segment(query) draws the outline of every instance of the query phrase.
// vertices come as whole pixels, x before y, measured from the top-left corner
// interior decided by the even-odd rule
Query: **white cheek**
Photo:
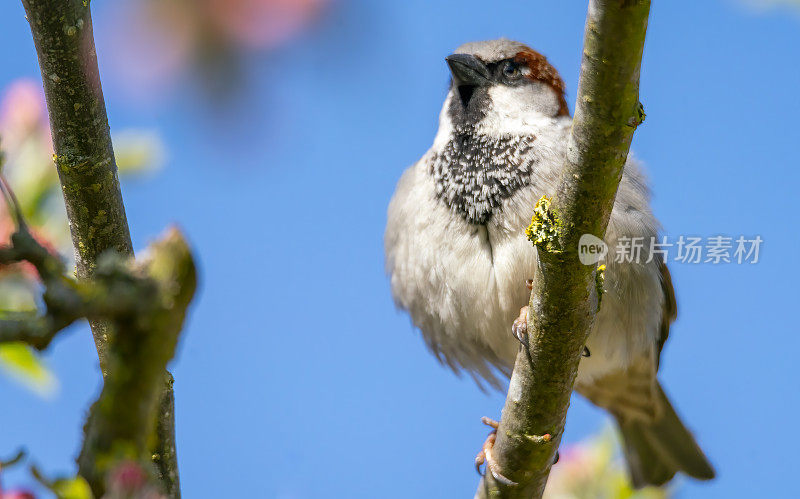
[[[491,106],[486,116],[479,125],[487,132],[492,134],[512,132],[519,132],[520,128],[540,126],[551,121],[558,114],[559,106],[559,101],[553,90],[541,84],[513,87],[502,85],[493,86],[489,91]]]

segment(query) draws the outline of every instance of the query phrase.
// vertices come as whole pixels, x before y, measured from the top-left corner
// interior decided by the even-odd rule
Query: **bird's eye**
[[[515,63],[511,62],[506,62],[503,68],[503,75],[508,78],[514,78],[518,77],[521,73],[519,67]]]

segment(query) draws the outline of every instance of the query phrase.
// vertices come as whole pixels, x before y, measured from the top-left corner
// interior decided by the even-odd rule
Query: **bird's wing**
[[[664,296],[664,307],[661,320],[660,332],[657,343],[656,368],[658,367],[661,352],[665,343],[668,338],[671,323],[677,318],[677,303],[670,273],[663,259],[660,264],[660,269],[661,283]]]
[[[607,410],[621,419],[636,419],[649,421],[656,418],[660,409],[656,395],[656,389],[657,385],[655,359],[648,356],[641,356],[625,368],[614,371],[586,383],[576,384],[575,389],[594,404]]]
[[[712,479],[716,473],[689,430],[685,427],[660,386],[656,377],[661,350],[668,337],[670,326],[677,316],[677,306],[670,274],[663,260],[660,264],[661,283],[664,296],[664,302],[659,334],[652,355],[641,357],[628,368],[614,372],[594,381],[590,384],[577,386],[577,390],[597,405],[608,410],[616,419],[622,435],[624,452],[634,486],[638,488],[647,485],[663,485],[679,471],[699,479]]]
[[[664,298],[659,334],[652,351],[637,358],[627,367],[607,374],[588,383],[576,384],[576,390],[595,404],[608,410],[621,419],[637,419],[652,420],[658,417],[663,409],[658,389],[657,374],[661,350],[668,337],[670,326],[677,316],[677,306],[670,274],[663,260],[660,264],[661,282]]]

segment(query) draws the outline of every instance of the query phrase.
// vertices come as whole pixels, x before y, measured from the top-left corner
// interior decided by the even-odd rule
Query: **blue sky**
[[[123,190],[135,245],[140,248],[173,221],[186,230],[199,256],[203,282],[175,363],[179,458],[184,497],[468,497],[478,483],[471,461],[486,435],[480,416],[498,417],[504,395],[481,393],[469,379],[459,379],[435,363],[405,315],[395,310],[383,270],[382,238],[386,208],[399,174],[431,145],[448,76],[443,58],[464,41],[505,36],[525,41],[547,55],[565,79],[571,110],[575,95],[585,15],[584,2],[479,1],[475,0],[382,2],[339,0],[319,28],[275,53],[247,58],[247,103],[225,103],[224,117],[210,112],[205,93],[179,88],[146,104],[129,97],[121,80],[103,70],[110,65],[103,47],[115,27],[104,25],[104,5],[95,5],[98,52],[112,131],[135,126],[159,130],[170,152],[166,167],[154,177],[125,183]],[[655,211],[669,235],[761,235],[764,241],[758,265],[671,265],[680,310],[662,359],[662,383],[719,471],[712,483],[681,482],[679,497],[787,497],[794,489],[799,443],[795,426],[800,403],[797,386],[796,266],[800,248],[797,208],[800,67],[797,63],[799,13],[778,8],[761,12],[734,1],[654,2],[642,69],[641,97],[648,119],[635,135],[633,149],[645,163],[653,185]],[[48,472],[69,472],[79,446],[84,415],[99,389],[96,356],[87,326],[77,326],[54,342],[47,357],[62,386],[53,400],[43,400],[0,376],[0,451],[4,456],[23,444]],[[40,77],[22,7],[16,2],[2,2],[0,44],[10,47],[0,71],[0,87],[19,77]],[[568,417],[566,442],[575,442],[604,428],[606,416],[576,396]],[[28,480],[15,471],[13,482]]]

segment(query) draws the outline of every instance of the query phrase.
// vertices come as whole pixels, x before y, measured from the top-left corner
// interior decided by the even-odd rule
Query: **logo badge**
[[[596,236],[589,234],[585,234],[580,237],[578,252],[581,263],[585,265],[594,265],[605,257],[608,252],[608,248],[605,242]]]

